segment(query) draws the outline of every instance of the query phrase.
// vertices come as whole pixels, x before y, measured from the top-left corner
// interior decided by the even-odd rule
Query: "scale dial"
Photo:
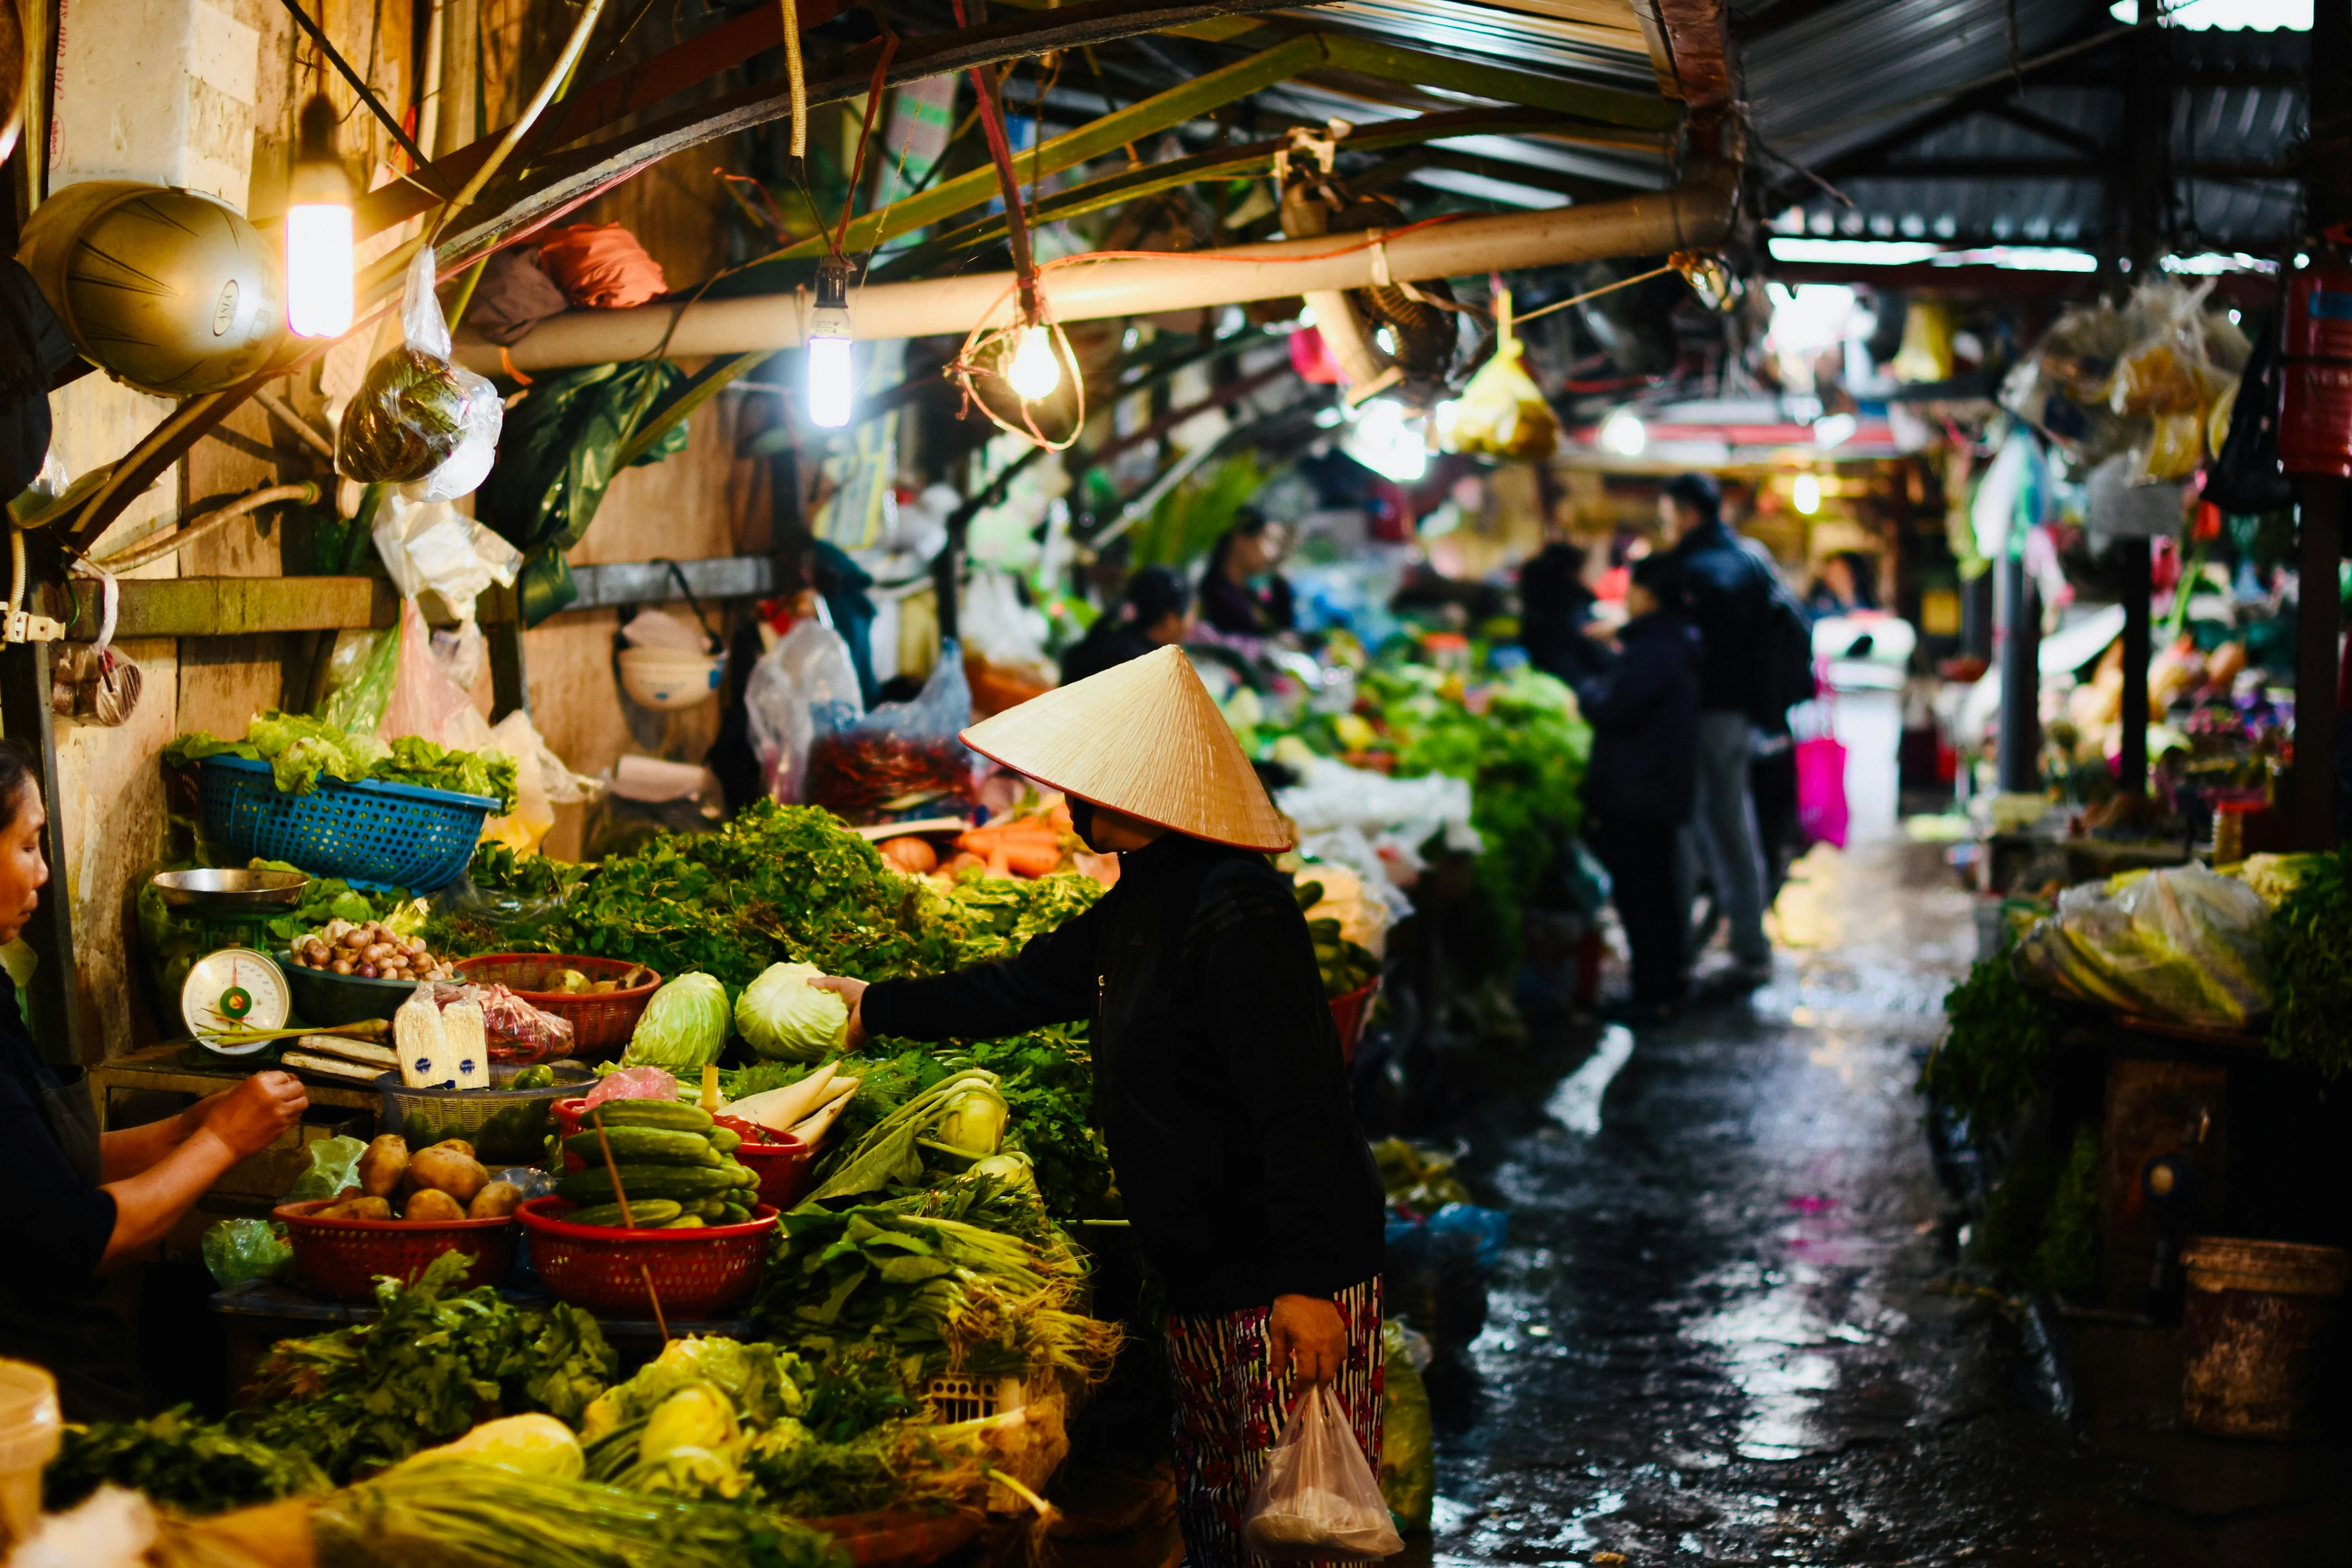
[[[254,949],[228,948],[210,952],[193,963],[181,993],[182,1017],[190,1033],[224,1055],[246,1055],[264,1048],[268,1042],[223,1047],[211,1045],[209,1037],[229,1028],[278,1029],[285,1026],[290,1016],[290,993],[285,974],[272,957]]]

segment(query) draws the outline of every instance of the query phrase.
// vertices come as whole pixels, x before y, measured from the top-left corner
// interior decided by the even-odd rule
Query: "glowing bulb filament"
[[[1006,376],[1014,392],[1028,401],[1038,401],[1052,395],[1061,384],[1062,371],[1050,328],[1034,323],[1024,327]]]
[[[352,209],[347,205],[319,204],[291,206],[286,216],[289,325],[297,335],[334,338],[350,330],[354,316],[355,270]]]
[[[853,383],[850,339],[845,336],[811,337],[807,345],[807,412],[813,425],[825,428],[839,428],[847,425],[851,412]]]

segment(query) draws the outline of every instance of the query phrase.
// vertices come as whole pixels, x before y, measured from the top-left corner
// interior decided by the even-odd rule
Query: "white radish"
[[[832,1126],[850,1102],[852,1093],[843,1093],[789,1130],[792,1135],[812,1149],[819,1146]],[[851,1079],[850,1084],[853,1093],[856,1080]]]
[[[753,1121],[772,1131],[785,1131],[824,1104],[828,1086],[836,1079],[835,1065],[829,1062],[793,1084],[751,1095],[724,1106],[720,1112]]]

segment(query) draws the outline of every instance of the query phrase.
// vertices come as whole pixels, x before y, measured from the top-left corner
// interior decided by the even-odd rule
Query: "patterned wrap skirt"
[[[1190,1568],[1266,1568],[1242,1542],[1242,1527],[1251,1494],[1299,1392],[1286,1365],[1278,1374],[1270,1363],[1266,1342],[1270,1307],[1226,1314],[1167,1316],[1167,1345],[1175,1405],[1174,1440],[1179,1513]],[[1348,1337],[1344,1368],[1332,1387],[1369,1461],[1376,1469],[1381,1448],[1384,1372],[1381,1344],[1381,1281],[1377,1275],[1335,1298]]]

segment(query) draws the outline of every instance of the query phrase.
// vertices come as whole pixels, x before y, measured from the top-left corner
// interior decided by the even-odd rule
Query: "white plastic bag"
[[[750,736],[772,798],[788,803],[797,801],[815,730],[813,705],[833,705],[830,714],[852,722],[863,715],[862,696],[847,644],[839,635],[814,619],[802,619],[761,658],[748,679],[744,699]]]
[[[1372,1469],[1328,1386],[1318,1384],[1297,1404],[1253,1493],[1243,1528],[1244,1542],[1256,1554],[1276,1561],[1370,1561],[1392,1555],[1403,1548]]]
[[[2038,921],[2019,944],[2013,960],[2021,974],[2042,987],[2132,1013],[2234,1029],[2268,1012],[2273,1000],[2264,948],[2271,915],[2261,895],[2242,882],[2194,864],[2079,885],[2062,891],[2053,914]]]
[[[491,468],[503,420],[503,402],[488,379],[453,363],[451,337],[435,292],[435,252],[427,246],[415,254],[406,273],[402,315],[404,343],[376,360],[343,413],[338,427],[336,468],[344,477],[363,482],[399,482],[409,500],[423,502],[453,500],[477,489]]]
[[[404,596],[415,596],[429,588],[439,593],[450,614],[464,621],[473,620],[479,594],[492,584],[512,587],[522,560],[513,545],[485,525],[455,510],[446,500],[417,502],[395,492],[379,510],[373,531],[373,543],[396,588]]]

